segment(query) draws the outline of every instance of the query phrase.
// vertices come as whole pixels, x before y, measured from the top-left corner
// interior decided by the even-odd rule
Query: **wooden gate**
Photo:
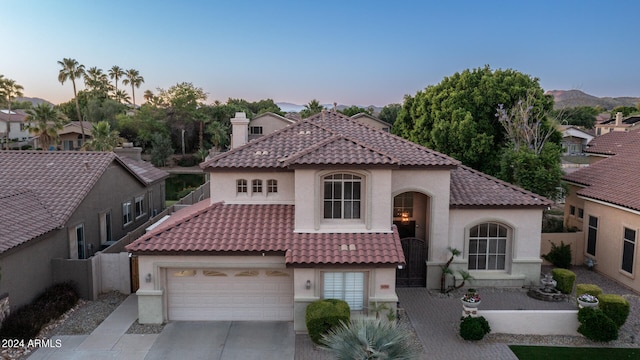
[[[411,237],[401,239],[406,264],[403,269],[396,269],[396,287],[426,287],[426,269],[427,247],[423,239]]]
[[[134,293],[139,289],[139,275],[138,260],[138,256],[134,255],[130,256],[130,263],[131,285],[131,292]]]

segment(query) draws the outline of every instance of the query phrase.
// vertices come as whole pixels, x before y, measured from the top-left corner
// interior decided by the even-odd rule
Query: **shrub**
[[[27,340],[32,339],[37,336],[41,329],[50,321],[58,318],[77,303],[78,297],[74,287],[71,283],[62,283],[51,286],[47,289],[31,303],[19,308],[11,313],[4,321],[0,330],[0,338],[5,339],[16,339]]]
[[[354,321],[350,324],[344,323],[332,329],[322,337],[323,348],[327,350],[337,359],[418,359],[421,351],[419,343],[412,337],[411,332],[405,327],[393,322],[389,322],[378,320],[360,319]]]
[[[618,338],[618,328],[613,320],[608,317],[604,312],[598,309],[588,308],[581,308],[578,313],[578,318],[581,324],[578,329],[578,332],[593,341],[604,342],[614,340]]]
[[[573,286],[576,278],[576,274],[569,270],[560,268],[556,268],[552,270],[552,275],[553,279],[557,282],[556,288],[564,294],[570,294],[573,290]]]
[[[552,242],[551,243],[551,249],[548,254],[542,255],[544,259],[550,262],[557,267],[566,269],[570,268],[572,255],[571,252],[570,244],[565,244],[561,240],[561,244],[559,246]]]
[[[468,316],[461,319],[460,330],[460,334],[463,339],[468,340],[480,340],[487,334],[491,331],[488,321],[482,316],[478,317],[472,317]]]
[[[589,294],[598,297],[603,293],[602,289],[598,286],[594,284],[577,284],[576,287],[576,297],[578,297],[583,294]]]
[[[322,339],[322,335],[327,333],[331,329],[337,326],[341,323],[348,324],[350,323],[350,310],[349,306],[345,301],[334,299],[325,299],[323,300],[315,301],[307,306],[305,317],[306,324],[309,335],[312,341],[317,344],[321,344]]]
[[[191,167],[197,165],[198,165],[199,161],[198,160],[195,156],[191,155],[184,155],[178,160],[177,164],[182,167]]]
[[[598,296],[599,304],[599,309],[615,323],[619,328],[625,323],[630,311],[630,306],[629,302],[620,295],[612,294],[603,294]]]

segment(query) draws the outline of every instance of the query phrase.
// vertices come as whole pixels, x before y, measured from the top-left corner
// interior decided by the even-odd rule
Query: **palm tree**
[[[114,100],[115,100],[120,103],[124,102],[128,104],[131,103],[129,95],[123,90],[117,90],[114,94]]]
[[[15,80],[6,78],[8,79],[0,79],[0,92],[2,96],[8,104],[8,116],[11,117],[11,108],[12,102],[14,98],[23,96],[23,86],[16,83]],[[8,150],[9,144],[9,123],[7,123],[6,134],[5,133],[6,146]]]
[[[109,92],[112,88],[108,81],[107,75],[103,73],[103,70],[96,67],[91,67],[85,71],[84,77],[85,87],[87,88],[96,95],[101,98],[106,98]]]
[[[347,324],[343,323],[339,326],[330,330],[328,334],[323,335],[323,348],[329,351],[337,360],[368,359],[418,359],[421,352],[420,346],[416,339],[412,338],[410,331],[394,322],[381,320],[359,319]]]
[[[92,133],[92,140],[84,144],[83,149],[91,151],[112,151],[114,147],[118,146],[122,142],[118,131],[114,130],[111,130],[110,124],[106,121],[99,121],[94,127]]]
[[[228,128],[222,123],[218,121],[212,121],[207,127],[207,131],[211,136],[211,141],[215,149],[219,151],[221,150],[220,148],[225,146],[228,144],[229,138],[227,134]]]
[[[115,80],[115,93],[118,93],[118,82],[124,75],[125,74],[124,69],[116,65],[109,70],[109,76],[110,78]]]
[[[85,135],[83,123],[82,118],[80,112],[75,80],[84,77],[85,69],[84,65],[80,65],[75,59],[65,58],[61,61],[58,61],[58,64],[62,66],[58,76],[58,80],[62,85],[67,80],[71,80],[73,87],[75,101],[77,113],[78,120],[80,124],[82,136],[82,142],[85,143]]]
[[[143,97],[144,97],[145,101],[150,102],[154,97],[154,95],[152,91],[150,90],[145,90]]]
[[[318,113],[320,113],[324,108],[319,102],[317,99],[314,99],[307,104],[306,104],[304,109],[300,111],[300,114],[302,118],[306,118]]]
[[[139,71],[138,71],[134,69],[128,69],[125,74],[126,78],[121,81],[125,85],[131,84],[132,92],[133,107],[135,110],[135,94],[134,89],[135,87],[139,88],[142,83],[144,83],[144,79],[141,75],[140,77]]]
[[[58,132],[63,129],[64,115],[46,103],[40,103],[34,108],[27,111],[27,117],[25,120],[27,123],[27,127],[32,134],[39,137],[39,141],[43,150],[48,149],[51,144],[56,144],[59,137]]]

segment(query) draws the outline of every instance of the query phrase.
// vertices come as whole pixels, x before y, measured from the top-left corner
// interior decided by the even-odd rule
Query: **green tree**
[[[379,119],[393,125],[399,113],[402,108],[402,104],[392,103],[394,104],[389,104],[383,107],[379,115],[378,116]]]
[[[0,80],[0,95],[8,105],[8,116],[11,117],[12,103],[14,98],[23,96],[23,89],[24,89],[22,85],[17,84],[15,80],[2,77]],[[9,126],[7,123],[7,130],[5,135],[6,145],[7,149],[9,146]]]
[[[83,145],[83,150],[94,151],[111,151],[121,143],[121,139],[118,130],[112,130],[110,124],[106,121],[99,121],[94,127],[92,133],[92,139]]]
[[[109,77],[114,80],[114,93],[116,96],[115,98],[118,102],[118,83],[120,79],[122,79],[125,74],[125,70],[120,67],[116,65],[114,65],[109,71]]]
[[[319,102],[317,99],[312,99],[309,103],[305,105],[303,110],[299,111],[302,118],[307,118],[311,116],[321,112],[324,108]]]
[[[393,133],[451,156],[476,169],[492,175],[498,175],[502,150],[506,142],[504,129],[495,116],[498,105],[503,104],[504,108],[510,109],[530,92],[535,100],[533,105],[536,112],[541,110],[548,111],[553,108],[553,99],[549,96],[545,96],[538,79],[513,70],[492,70],[488,65],[482,68],[464,71],[445,78],[438,85],[430,86],[413,96],[406,96],[403,106],[394,124]]]
[[[151,153],[151,162],[156,166],[166,166],[168,157],[173,153],[173,149],[171,146],[171,141],[169,138],[158,133],[151,134],[151,144],[152,148]]]
[[[638,112],[638,111],[637,107],[627,106],[618,106],[611,110],[611,114],[610,112],[611,118],[615,119],[617,112],[621,112],[623,117],[626,117],[630,115]]]
[[[58,81],[63,85],[66,80],[71,80],[73,87],[74,96],[78,121],[80,121],[80,125],[82,137],[82,142],[85,143],[85,135],[84,128],[80,111],[80,107],[78,99],[75,80],[84,77],[85,69],[84,65],[80,65],[75,59],[67,58],[63,58],[63,60],[57,62],[62,68],[59,72],[58,77]]]
[[[57,142],[59,137],[58,132],[63,128],[66,117],[61,113],[46,103],[41,103],[27,111],[27,118],[25,119],[27,123],[27,128],[33,135],[38,137],[43,150],[47,150],[51,145],[55,145]]]
[[[84,81],[86,89],[91,93],[91,97],[95,97],[101,99],[105,99],[109,97],[109,92],[112,91],[112,86],[109,82],[107,76],[103,71],[103,70],[96,67],[91,67],[85,71],[84,77]]]
[[[353,105],[351,106],[337,111],[345,115],[350,117],[357,114],[362,113],[368,114],[369,115],[373,115],[373,113],[371,109],[367,109]]]
[[[216,150],[220,151],[229,144],[229,131],[227,126],[222,123],[218,121],[213,121],[208,124],[206,131],[210,136],[212,145]]]
[[[564,124],[578,126],[591,129],[595,126],[596,120],[596,116],[601,112],[597,109],[590,106],[579,106],[577,107],[560,109],[552,111],[552,116],[555,117],[560,124]]]
[[[208,117],[203,115],[199,109],[204,106],[204,102],[207,98],[207,95],[202,88],[196,87],[191,83],[182,82],[171,87],[167,90],[159,89],[159,96],[163,108],[167,109],[167,120],[176,139],[182,139],[182,131],[188,132],[192,134],[196,130],[192,128],[196,122],[199,126],[198,137],[200,149],[204,147],[204,123],[208,121]]]
[[[125,72],[125,78],[121,81],[125,85],[131,85],[132,92],[131,97],[133,103],[133,107],[135,110],[135,88],[139,88],[142,83],[144,83],[144,78],[140,75],[138,70],[130,69]]]
[[[503,152],[500,163],[501,171],[497,176],[508,182],[519,186],[523,188],[551,199],[557,198],[558,192],[558,188],[562,186],[561,179],[563,175],[560,159],[561,155],[561,149],[557,144],[550,142],[546,142],[542,148],[540,154],[536,154],[534,150],[524,147],[516,149],[512,148],[508,148]]]

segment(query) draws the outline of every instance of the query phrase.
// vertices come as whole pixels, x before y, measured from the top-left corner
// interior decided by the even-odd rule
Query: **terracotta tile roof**
[[[593,199],[602,201],[627,208],[640,211],[640,193],[637,188],[638,173],[640,175],[640,158],[635,152],[629,151],[624,151],[619,154],[597,162],[587,167],[568,174],[563,177],[564,181],[571,182],[585,187],[577,191],[577,195]]]
[[[606,155],[613,155],[625,151],[632,151],[636,152],[640,151],[640,129],[635,129],[628,132],[620,131],[613,131],[595,138],[590,142],[588,148],[584,151],[587,153]]]
[[[461,165],[456,169],[451,171],[450,205],[452,208],[473,207],[509,207],[513,206],[522,207],[546,207],[554,204],[551,200],[475,170],[465,166]]]
[[[145,183],[149,185],[166,178],[169,176],[169,173],[163,170],[157,168],[150,163],[142,160],[137,160],[124,156],[118,156],[119,159]]]
[[[294,233],[294,206],[279,204],[232,204],[216,203],[203,208],[201,203],[192,208],[183,209],[189,214],[178,214],[179,220],[164,224],[138,239],[126,247],[129,252],[149,255],[179,252],[194,253],[238,253],[268,252],[283,253],[287,264],[386,264],[395,265],[404,263],[404,258],[397,230],[387,233]]]
[[[339,113],[323,112],[250,142],[243,146],[221,154],[201,164],[202,169],[257,169],[261,168],[284,169],[297,164],[284,161],[284,159],[301,158],[301,154],[305,153],[303,158],[304,164],[330,164],[334,163],[356,165],[380,164],[382,160],[390,165],[405,167],[454,167],[459,164],[457,160],[378,129],[366,125]],[[348,141],[361,147],[353,157],[347,158],[350,153],[342,154],[330,158],[329,162],[323,157],[332,149],[348,146],[354,148]],[[314,152],[306,153],[310,148],[315,148]]]
[[[54,229],[58,226],[58,222],[55,217],[51,214],[33,191],[29,190],[12,190],[0,189],[0,253],[19,245],[31,239],[42,235]]]

